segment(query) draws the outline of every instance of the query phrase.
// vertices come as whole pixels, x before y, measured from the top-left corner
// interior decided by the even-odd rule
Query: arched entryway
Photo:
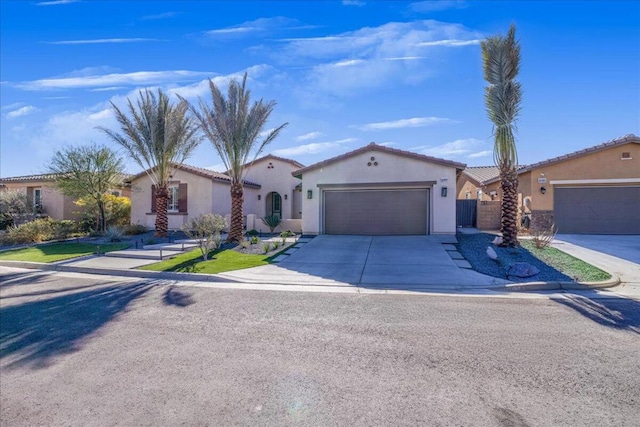
[[[282,218],[282,200],[280,195],[276,192],[270,192],[266,197],[266,209],[265,211],[267,216],[274,215],[279,216],[277,217]]]

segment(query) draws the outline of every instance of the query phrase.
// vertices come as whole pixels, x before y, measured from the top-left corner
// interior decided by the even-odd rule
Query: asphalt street
[[[560,426],[593,425],[637,426],[640,419],[640,303],[622,298],[592,299],[576,294],[554,299],[503,299],[484,297],[285,292],[188,287],[156,282],[72,274],[0,269],[0,424],[10,426],[57,425],[90,426],[131,425],[397,425]]]

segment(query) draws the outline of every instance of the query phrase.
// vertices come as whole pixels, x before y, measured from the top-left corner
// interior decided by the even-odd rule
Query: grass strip
[[[101,253],[125,249],[130,245],[126,243],[97,244],[89,243],[64,242],[66,243],[57,243],[17,249],[0,252],[0,260],[6,260],[36,262],[50,263],[79,257],[96,253],[98,246]]]
[[[521,245],[537,258],[556,269],[580,282],[596,282],[610,279],[612,276],[608,273],[584,261],[574,257],[558,249],[551,247],[540,249],[536,248],[533,242],[526,240],[521,240]]]

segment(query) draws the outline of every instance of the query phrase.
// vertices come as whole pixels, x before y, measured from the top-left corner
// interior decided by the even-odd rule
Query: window
[[[178,192],[179,188],[178,186],[170,186],[168,190],[169,190],[168,206],[167,208],[169,212],[178,212],[179,210],[179,190]]]
[[[478,189],[477,192],[477,198],[478,200],[482,200],[482,195],[483,193],[481,189]]]
[[[33,192],[33,205],[35,209],[38,209],[42,207],[41,193],[41,189],[40,188],[36,188]]]
[[[465,194],[465,199],[467,200],[471,199],[471,193],[472,192],[468,191]]]

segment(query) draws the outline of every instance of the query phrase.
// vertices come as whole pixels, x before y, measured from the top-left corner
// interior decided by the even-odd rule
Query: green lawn
[[[610,274],[594,266],[572,256],[555,248],[549,247],[542,249],[537,249],[532,241],[526,240],[521,240],[521,245],[535,256],[547,264],[555,268],[568,276],[573,278],[578,281],[583,282],[594,282],[606,280],[611,278]]]
[[[127,248],[129,245],[125,243],[116,243],[95,245],[91,243],[58,243],[18,249],[0,252],[0,260],[8,260],[38,262],[49,263],[78,257],[92,254],[96,252],[98,246],[100,247],[100,252],[108,252]]]
[[[244,254],[229,249],[215,252],[210,255],[210,259],[206,261],[202,261],[202,255],[199,249],[194,250],[181,254],[171,259],[165,260],[161,262],[140,267],[140,269],[146,270],[159,271],[185,272],[211,274],[254,267],[264,265],[270,264],[270,259],[276,255],[266,255]]]

